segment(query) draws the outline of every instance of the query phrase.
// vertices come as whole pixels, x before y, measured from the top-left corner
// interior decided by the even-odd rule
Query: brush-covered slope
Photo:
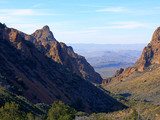
[[[21,36],[20,32],[12,28],[8,28],[1,24],[0,25],[0,86],[17,94],[22,95],[27,98],[30,102],[35,103],[39,103],[41,102],[49,104],[56,100],[60,100],[70,105],[78,110],[89,112],[104,112],[122,109],[124,106],[111,97],[100,90],[92,84],[85,80],[75,73],[74,73],[68,69],[49,58],[44,54],[37,49],[32,42],[25,40],[25,38]]]
[[[86,80],[87,80],[91,82],[100,84],[102,82],[102,78],[101,77],[86,60],[84,57],[77,54],[73,51],[72,47],[66,45],[65,43],[59,42],[54,38],[53,34],[50,30],[48,26],[44,26],[43,28],[35,31],[32,35],[28,35],[21,33],[26,39],[34,43],[39,50],[44,53],[49,57],[53,59],[55,61],[63,65],[68,68],[82,77]]]
[[[41,104],[34,105],[32,104],[28,101],[27,100],[27,99],[21,96],[19,96],[15,94],[13,94],[13,93],[2,88],[0,88],[0,107],[4,106],[6,104],[4,103],[10,102],[8,103],[15,102],[17,104],[19,104],[20,110],[24,111],[26,113],[31,113],[35,115],[41,116],[47,114],[47,112],[46,112],[50,107],[49,105]],[[39,107],[43,105],[46,109],[42,109]]]
[[[119,94],[123,94],[122,95],[130,98],[149,101],[155,103],[160,103],[160,28],[157,28],[153,35],[151,42],[145,47],[141,56],[140,59],[136,62],[134,66],[124,69],[122,68],[116,72],[116,74],[112,77],[105,80],[103,80],[103,85],[107,84],[105,87],[106,89]]]

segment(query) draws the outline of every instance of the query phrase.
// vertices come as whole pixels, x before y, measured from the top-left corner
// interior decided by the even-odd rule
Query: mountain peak
[[[2,29],[6,27],[6,25],[1,23],[0,21],[0,28],[2,28]]]
[[[50,29],[48,25],[46,25],[41,29],[45,31],[50,31]]]
[[[150,42],[156,42],[160,41],[160,27],[158,27],[155,31],[152,37],[152,41]]]
[[[50,29],[48,25],[46,25],[41,29],[37,30],[31,35],[34,37],[39,41],[37,42],[41,42],[52,41],[56,41],[56,39],[55,39],[53,34],[50,30]]]
[[[150,66],[150,71],[153,66],[155,66],[160,65],[160,27],[159,27],[154,31],[151,42],[145,47],[144,48],[141,56],[137,61],[134,66],[126,68],[127,69],[121,69],[117,71],[115,75],[111,78],[103,80],[103,84],[107,84],[106,83],[111,81],[117,77],[118,80],[122,80],[121,79],[126,77],[130,75],[131,74],[135,73],[136,71],[143,72]],[[121,74],[116,74],[119,73]]]

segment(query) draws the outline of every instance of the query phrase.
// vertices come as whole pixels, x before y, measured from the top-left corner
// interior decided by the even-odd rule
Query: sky
[[[28,34],[32,33],[37,29],[41,29],[44,25],[48,25],[53,33],[55,38],[60,42],[71,43],[83,43],[106,44],[128,44],[149,43],[152,37],[152,35],[155,29],[160,26],[160,0],[26,0],[0,0],[0,22],[5,23],[8,27],[12,27],[17,29]]]

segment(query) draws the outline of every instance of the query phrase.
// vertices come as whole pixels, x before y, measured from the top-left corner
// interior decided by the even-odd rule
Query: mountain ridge
[[[39,103],[41,102],[49,104],[56,100],[58,101],[60,100],[68,104],[78,110],[84,111],[89,113],[96,112],[109,112],[125,108],[125,106],[114,99],[99,89],[89,82],[85,80],[77,74],[66,68],[61,64],[56,62],[44,54],[40,51],[38,49],[33,43],[25,39],[21,33],[15,29],[6,27],[1,27],[0,30],[0,61],[0,87],[4,88],[17,94],[26,97],[30,102],[35,103]],[[31,37],[33,36],[28,36]]]
[[[45,25],[42,29],[36,30],[33,34],[29,35],[25,34],[20,32],[21,35],[25,37],[25,39],[30,41],[34,43],[38,49],[46,55],[51,58],[55,61],[63,65],[79,75],[84,78],[84,79],[97,84],[98,83],[99,85],[102,81],[102,78],[99,73],[95,72],[95,71],[91,65],[86,61],[85,57],[81,56],[74,52],[72,47],[71,46],[67,46],[66,44],[62,42],[58,42],[54,37],[52,32],[50,31],[49,26]]]
[[[108,78],[103,80],[102,84],[107,90],[111,90],[113,92],[121,94],[125,94],[128,96],[125,96],[134,99],[138,99],[147,100],[154,103],[160,103],[160,99],[156,99],[156,97],[159,98],[159,94],[160,78],[159,74],[160,64],[160,27],[159,27],[154,31],[151,42],[144,48],[141,56],[137,61],[132,67],[124,68],[122,68],[116,71],[115,75],[112,76],[114,77]]]

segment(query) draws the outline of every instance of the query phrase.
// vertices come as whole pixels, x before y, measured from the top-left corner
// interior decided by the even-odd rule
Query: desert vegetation
[[[121,110],[113,112],[105,113],[88,113],[80,111],[78,111],[72,108],[68,105],[60,101],[55,101],[53,104],[49,105],[43,103],[33,104],[35,105],[32,104],[23,97],[17,95],[5,90],[1,89],[0,92],[1,96],[0,97],[0,120],[116,120],[158,120],[160,117],[160,106],[152,104],[146,102],[138,101],[128,100],[121,96],[112,94],[110,93],[106,93],[111,95],[116,99],[127,106],[128,106],[128,108]]]

